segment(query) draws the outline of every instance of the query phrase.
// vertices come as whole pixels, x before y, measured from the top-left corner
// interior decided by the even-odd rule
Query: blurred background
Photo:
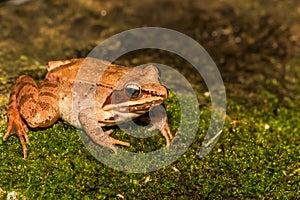
[[[275,0],[259,1],[247,1],[243,2],[231,0],[203,1],[186,0],[182,1],[170,1],[164,0],[154,3],[150,0],[136,1],[97,1],[87,0],[41,1],[37,0],[31,1],[15,1],[2,1],[0,9],[1,28],[0,37],[0,76],[15,76],[27,70],[35,70],[36,66],[44,65],[49,61],[85,56],[97,45],[105,39],[119,32],[133,28],[147,26],[165,27],[179,31],[191,37],[197,41],[206,49],[218,66],[226,85],[227,91],[237,99],[244,100],[243,105],[250,106],[260,104],[263,100],[259,94],[263,87],[282,98],[287,97],[292,98],[291,83],[294,77],[294,72],[287,69],[295,57],[299,55],[300,31],[299,19],[300,15],[300,7],[298,1],[288,0],[283,2]],[[126,59],[122,64],[135,65],[140,62],[151,61],[158,59],[183,71],[184,66],[173,57],[169,63],[167,55],[164,60],[159,53],[146,54],[140,60],[131,58],[138,57],[141,52]],[[37,71],[34,76],[43,76],[43,71]],[[275,82],[283,82],[282,87],[278,88]],[[1,93],[6,93],[7,87],[1,87]],[[187,77],[192,76],[192,73],[186,72]]]

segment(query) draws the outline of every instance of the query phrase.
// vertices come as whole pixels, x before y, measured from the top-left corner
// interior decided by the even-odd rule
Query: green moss
[[[279,198],[292,198],[299,197],[298,193],[300,172],[299,156],[300,150],[298,121],[300,116],[296,102],[289,103],[287,107],[278,105],[278,100],[276,96],[267,91],[261,91],[265,99],[265,106],[249,109],[228,99],[228,117],[221,138],[210,154],[200,160],[198,155],[203,138],[207,131],[210,117],[210,108],[205,106],[200,109],[201,115],[198,133],[194,141],[185,154],[169,166],[151,173],[134,174],[121,172],[112,169],[97,161],[86,149],[79,138],[75,128],[61,121],[49,128],[41,130],[37,129],[28,132],[31,142],[28,146],[29,158],[24,160],[18,138],[12,137],[6,142],[1,142],[0,149],[1,154],[0,181],[1,194],[3,198],[11,191],[16,191],[20,196],[30,199],[75,199],[132,198],[159,198],[182,197],[183,199],[187,196],[209,198],[271,198],[275,196]],[[125,141],[129,141],[133,144],[128,150],[137,152],[143,150],[151,151],[159,148],[165,144],[163,137],[158,134],[146,140],[132,138],[125,134],[117,128],[113,136]],[[171,94],[166,103],[170,124],[172,131],[176,131],[178,126],[179,110],[176,98]],[[2,125],[0,129],[0,136],[3,137],[7,125]],[[295,96],[300,95],[296,91]]]
[[[23,159],[18,139],[14,137],[0,145],[1,152],[0,187],[3,191],[17,191],[21,196],[25,196],[29,199],[66,199],[71,198],[76,199],[115,198],[122,196],[126,198],[160,198],[194,196],[206,198],[269,198],[273,197],[284,198],[290,198],[298,196],[300,166],[298,161],[300,149],[299,140],[299,129],[298,122],[300,115],[296,110],[283,107],[278,108],[275,115],[271,108],[246,110],[242,107],[229,100],[228,106],[232,118],[227,120],[220,140],[210,154],[202,159],[198,157],[201,142],[207,130],[210,114],[210,109],[205,107],[201,109],[201,120],[199,126],[199,132],[187,152],[175,162],[165,168],[151,173],[135,174],[120,172],[107,167],[92,157],[82,144],[75,129],[60,121],[52,127],[42,130],[32,130],[28,133],[32,142],[28,145],[29,155],[28,159]],[[162,136],[157,136],[158,144],[146,142],[142,145],[138,143],[132,145],[137,149],[152,145],[156,148],[161,147],[160,141],[164,141]],[[121,131],[117,131],[113,137],[124,137]],[[2,126],[0,130],[1,136],[4,134],[6,126]],[[167,108],[172,107],[173,100],[168,100]],[[269,106],[273,105],[275,100],[271,96]],[[176,118],[171,110],[168,114]],[[176,122],[171,122],[171,127]]]

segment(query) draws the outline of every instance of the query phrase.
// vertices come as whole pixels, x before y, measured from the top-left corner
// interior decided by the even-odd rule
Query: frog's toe
[[[171,130],[162,129],[161,132],[161,134],[165,137],[166,141],[166,145],[169,146],[170,146],[170,141],[173,137],[170,131]]]
[[[28,154],[27,155],[27,150],[25,142],[23,137],[21,136],[19,136],[20,142],[22,147],[23,153],[24,158],[27,158]],[[24,136],[27,144],[28,143],[29,143],[28,137],[26,133],[26,136]]]
[[[105,135],[109,136],[112,132],[113,134],[113,130],[111,129],[112,130],[105,131]]]
[[[130,143],[121,141],[113,138],[109,136],[112,132],[113,134],[113,130],[112,129],[107,131],[106,130],[105,135],[107,135],[109,140],[112,144],[116,144],[129,147],[130,145]]]
[[[111,137],[109,137],[109,139],[112,144],[116,144],[129,147],[130,145],[130,143],[118,140]]]

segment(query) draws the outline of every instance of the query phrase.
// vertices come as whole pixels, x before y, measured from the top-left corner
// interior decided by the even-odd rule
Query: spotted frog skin
[[[144,68],[133,68],[116,65],[99,59],[91,58],[75,58],[68,60],[52,61],[48,63],[47,69],[48,71],[44,80],[38,84],[30,77],[26,75],[20,76],[13,87],[10,97],[8,109],[8,127],[3,139],[5,142],[11,135],[15,134],[19,137],[25,159],[28,155],[27,149],[25,143],[29,143],[28,128],[43,127],[47,127],[53,124],[60,118],[79,128],[83,128],[93,142],[101,146],[107,147],[111,149],[116,153],[115,144],[126,146],[131,146],[128,142],[121,141],[110,137],[112,130],[104,132],[102,126],[110,126],[136,118],[144,114],[151,109],[158,115],[151,121],[152,126],[150,130],[159,129],[166,140],[168,146],[172,137],[168,124],[166,114],[162,110],[161,104],[166,100],[168,92],[166,88],[159,82],[159,74],[157,68],[151,65]],[[92,107],[86,107],[79,110],[78,114],[74,117],[73,106],[75,95],[79,100],[86,94],[86,90],[78,90],[74,91],[74,86],[77,80],[77,73],[82,70],[82,64],[96,68],[102,74],[95,83],[90,83],[95,90],[93,98],[95,102]],[[94,73],[89,70],[81,71],[87,80]],[[95,113],[96,120],[93,120],[91,113]]]

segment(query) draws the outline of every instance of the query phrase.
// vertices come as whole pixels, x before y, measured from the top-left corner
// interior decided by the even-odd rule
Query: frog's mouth
[[[163,103],[165,99],[163,96],[152,96],[151,98],[147,99],[142,98],[142,99],[133,100],[122,102],[108,104],[103,107],[103,110],[106,111],[112,111],[120,113],[133,113],[141,115],[142,114],[149,111],[152,107]]]

